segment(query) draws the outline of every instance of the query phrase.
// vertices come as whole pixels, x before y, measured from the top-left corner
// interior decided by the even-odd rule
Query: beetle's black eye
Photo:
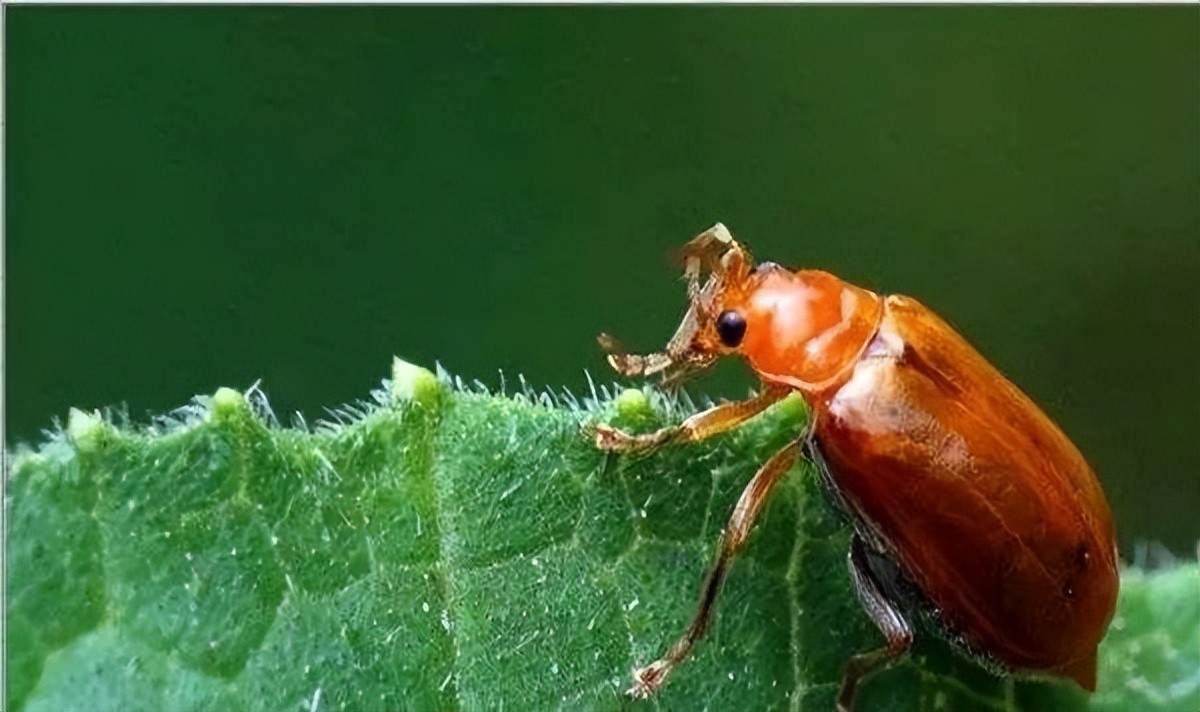
[[[716,330],[721,341],[725,346],[733,348],[740,344],[746,331],[746,323],[744,317],[738,312],[731,310],[725,310],[719,316],[716,323]]]

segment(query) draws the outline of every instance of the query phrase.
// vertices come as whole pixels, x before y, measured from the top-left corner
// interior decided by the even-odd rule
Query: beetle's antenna
[[[683,266],[685,275],[690,280],[694,280],[698,283],[700,273],[705,270],[712,272],[720,271],[720,259],[731,248],[739,247],[729,231],[722,223],[717,223],[690,240],[675,253],[675,261]]]
[[[717,224],[693,238],[677,254],[677,260],[683,264],[689,303],[688,309],[676,332],[662,351],[641,355],[628,353],[618,340],[605,332],[598,336],[599,345],[608,355],[607,360],[614,370],[626,377],[643,377],[662,373],[664,386],[675,386],[688,376],[710,365],[718,355],[713,350],[696,343],[702,327],[714,318],[712,298],[730,282],[735,284],[746,276],[752,262],[751,254],[736,241],[724,224]],[[706,272],[710,275],[702,285],[701,277]]]

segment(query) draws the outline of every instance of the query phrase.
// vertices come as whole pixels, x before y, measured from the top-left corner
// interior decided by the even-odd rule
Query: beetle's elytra
[[[739,425],[793,391],[803,394],[813,416],[805,432],[762,465],[737,502],[690,627],[661,659],[637,671],[631,695],[652,695],[705,631],[729,562],[739,552],[773,486],[804,453],[818,465],[832,495],[849,516],[855,530],[848,558],[851,582],[864,609],[887,639],[884,647],[849,659],[838,698],[839,710],[851,710],[860,681],[908,653],[914,634],[895,592],[902,581],[970,651],[1016,672],[1048,673],[1071,678],[1088,691],[1096,689],[1096,650],[1113,614],[1118,586],[1115,531],[1107,502],[1091,468],[1071,441],[1039,408],[938,316],[908,296],[881,296],[817,270],[790,271],[772,263],[757,263],[720,223],[689,242],[682,252],[691,308],[662,353],[628,355],[611,336],[600,336],[612,366],[627,377],[660,374],[668,383],[711,365],[720,355],[741,355],[763,383],[758,395],[746,401],[721,404],[653,434],[631,435],[601,424],[594,430],[597,447],[614,451],[645,450],[669,443],[699,440]]]

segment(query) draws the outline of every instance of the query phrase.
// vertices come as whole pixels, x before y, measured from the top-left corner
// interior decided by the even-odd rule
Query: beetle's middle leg
[[[672,670],[687,657],[693,646],[705,633],[711,621],[713,608],[731,563],[743,547],[752,530],[763,505],[767,502],[775,484],[789,471],[795,462],[803,443],[803,438],[782,448],[761,467],[741,494],[723,534],[716,560],[707,573],[697,609],[687,630],[672,646],[664,657],[634,672],[635,682],[628,692],[631,696],[645,698],[655,693]]]
[[[596,446],[601,450],[622,452],[635,451],[649,451],[670,443],[699,441],[734,428],[764,411],[769,406],[779,401],[789,393],[790,389],[765,383],[760,392],[747,400],[720,404],[689,417],[680,424],[642,435],[633,435],[604,424],[593,425]]]
[[[892,664],[908,653],[914,640],[912,627],[898,608],[883,591],[878,579],[869,566],[866,548],[862,539],[856,534],[852,539],[848,558],[848,562],[853,588],[860,603],[870,618],[884,635],[887,642],[884,647],[852,657],[847,663],[837,701],[837,712],[852,712],[857,689],[862,681],[882,668]]]

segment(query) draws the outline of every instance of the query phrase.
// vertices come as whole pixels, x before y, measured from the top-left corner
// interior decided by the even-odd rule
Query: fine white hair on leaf
[[[578,397],[568,389],[562,388],[558,395],[559,402],[566,405],[571,410],[574,412],[579,412],[584,409]]]
[[[375,406],[386,406],[390,404],[392,399],[392,382],[389,378],[383,380],[381,387],[370,390],[370,396]]]
[[[190,402],[164,414],[152,416],[148,431],[155,434],[167,433],[183,428],[191,427],[204,422],[211,407],[212,396],[207,395],[193,397]]]
[[[453,377],[444,367],[439,361],[435,361],[434,367],[435,365],[434,372],[440,382],[451,383],[453,379]]]
[[[279,423],[270,405],[266,394],[261,387],[261,379],[257,379],[243,395],[250,408],[252,413],[270,427],[274,429],[279,427]]]
[[[584,374],[587,381],[592,403],[598,400],[596,385],[594,380],[589,370],[584,368]]]

